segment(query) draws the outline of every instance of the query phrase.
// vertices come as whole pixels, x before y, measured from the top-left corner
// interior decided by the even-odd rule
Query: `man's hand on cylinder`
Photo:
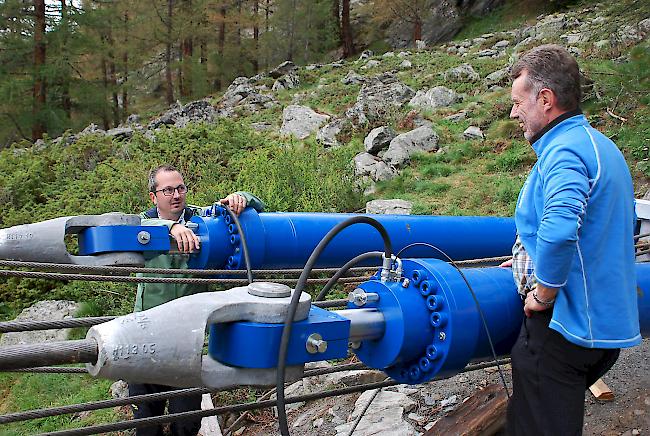
[[[195,235],[193,231],[181,224],[176,223],[171,227],[170,232],[171,236],[176,240],[178,247],[179,252],[188,253],[200,250],[200,241],[197,235]]]
[[[224,198],[220,200],[220,203],[224,205],[228,205],[231,210],[238,216],[247,206],[247,202],[246,198],[239,194],[233,193]]]

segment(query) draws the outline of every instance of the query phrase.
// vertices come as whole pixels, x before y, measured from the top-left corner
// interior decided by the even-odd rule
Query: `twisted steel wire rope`
[[[52,408],[13,413],[0,416],[0,424],[8,423],[101,409],[151,401],[163,400],[176,397],[209,393],[220,391],[207,388],[187,388],[162,393],[142,395],[119,399],[106,400]],[[276,400],[265,400],[251,403],[241,403],[233,405],[217,407],[211,410],[187,412],[156,417],[129,420],[77,429],[45,433],[59,436],[86,435],[127,429],[141,426],[161,424],[175,421],[179,419],[189,419],[217,415],[229,412],[240,412],[276,406]],[[316,393],[286,398],[286,403],[309,401],[391,386],[400,384],[396,381],[392,380],[357,385],[346,388],[328,390]],[[363,363],[354,363],[306,371],[304,377],[308,377],[355,369],[368,369]],[[469,365],[458,373],[468,372],[496,366],[493,361]],[[500,364],[508,363],[509,359],[501,359]],[[441,380],[437,378],[432,381]]]

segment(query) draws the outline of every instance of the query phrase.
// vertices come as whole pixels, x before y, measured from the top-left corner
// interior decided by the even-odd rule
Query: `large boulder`
[[[281,135],[292,135],[299,139],[304,139],[319,129],[322,125],[328,121],[330,117],[328,115],[320,114],[308,107],[296,105],[289,105],[283,111],[283,122],[280,131]]]
[[[355,105],[346,111],[346,116],[355,124],[364,124],[377,121],[383,118],[389,111],[400,107],[410,100],[415,93],[412,89],[391,75],[383,75],[383,76],[375,78],[369,83],[363,85],[358,95]]]
[[[421,46],[431,46],[438,42],[450,40],[462,27],[465,17],[472,16],[482,16],[502,4],[505,0],[460,0],[455,2],[434,0],[426,0],[422,8],[422,29]],[[398,48],[413,47],[413,24],[408,20],[395,20],[388,28],[386,32],[386,40],[393,47]]]
[[[360,177],[367,177],[374,181],[382,181],[389,180],[397,174],[381,159],[368,153],[360,153],[354,157],[355,174]]]
[[[408,201],[400,199],[391,199],[389,200],[373,200],[366,203],[366,213],[371,214],[391,214],[410,215],[413,207],[412,203]]]
[[[485,85],[489,87],[496,85],[504,85],[509,79],[509,68],[507,67],[502,69],[494,71],[486,76],[484,80]]]
[[[353,423],[359,415],[364,414],[354,431],[354,435],[389,435],[412,436],[419,434],[411,424],[404,419],[404,414],[409,412],[417,406],[416,402],[403,393],[383,389],[374,398],[375,392],[367,391],[360,395],[355,404],[354,410],[350,417],[350,422],[335,427],[337,436],[346,435],[350,433]]]
[[[428,152],[437,150],[439,147],[439,137],[435,131],[429,126],[423,126],[406,133],[399,135],[392,140],[387,150],[382,159],[392,167],[396,168],[400,168],[404,166],[410,161],[410,157],[415,153],[420,152]]]
[[[277,79],[287,74],[291,73],[297,69],[296,65],[291,61],[285,61],[270,71],[269,74],[272,78]]]
[[[421,90],[409,101],[409,105],[426,110],[434,110],[438,108],[449,106],[461,100],[461,96],[454,91],[443,86],[438,86],[425,91]]]
[[[390,127],[386,126],[382,126],[371,130],[364,140],[364,147],[366,151],[371,154],[376,155],[382,150],[388,147],[393,138],[397,135],[394,130]]]
[[[229,117],[235,115],[235,108],[242,108],[252,112],[267,108],[273,107],[276,103],[272,96],[261,94],[258,87],[254,86],[253,80],[245,77],[237,77],[230,85],[217,105],[217,115],[221,117]]]
[[[327,124],[319,129],[316,137],[317,141],[323,144],[324,146],[329,147],[341,145],[340,138],[342,136],[350,131],[352,126],[350,120],[346,118],[337,118]]]
[[[15,319],[15,321],[57,321],[72,318],[80,306],[75,301],[55,300],[47,300],[38,302],[32,306],[23,310]],[[4,346],[15,345],[21,345],[46,342],[49,341],[63,341],[68,339],[68,334],[70,329],[51,329],[49,330],[4,333],[0,339],[0,345]]]
[[[480,79],[479,75],[470,64],[464,63],[457,67],[445,71],[444,76],[445,80],[451,81],[474,82]]]
[[[300,85],[300,81],[297,75],[294,72],[290,72],[282,76],[275,81],[272,87],[273,91],[287,90],[295,88]]]

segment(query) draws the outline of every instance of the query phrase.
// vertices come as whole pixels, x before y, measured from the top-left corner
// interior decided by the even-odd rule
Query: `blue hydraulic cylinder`
[[[456,373],[472,360],[487,358],[492,355],[484,328],[474,298],[459,272],[451,265],[436,259],[408,259],[403,262],[404,278],[397,282],[383,282],[371,280],[358,286],[367,293],[376,293],[379,297],[378,301],[367,304],[363,308],[377,308],[385,316],[385,335],[379,340],[362,341],[356,355],[367,365],[384,371],[393,378],[403,383],[422,383],[440,374],[449,375]],[[473,290],[483,312],[497,356],[509,353],[519,331],[523,317],[522,303],[516,291],[510,268],[496,268],[462,269]]]
[[[636,263],[637,287],[639,314],[639,318],[641,334],[644,337],[650,337],[650,263]]]
[[[399,282],[383,282],[371,280],[358,286],[367,293],[374,293],[378,295],[377,301],[365,304],[362,308],[375,308],[383,314],[385,322],[385,335],[379,339],[362,341],[355,354],[368,366],[385,371],[391,377],[401,382],[414,384],[427,381],[438,375],[450,376],[458,372],[472,360],[484,360],[492,357],[488,332],[497,356],[509,353],[519,333],[524,315],[522,301],[517,293],[510,268],[478,268],[461,270],[475,294],[477,304],[460,272],[451,265],[435,259],[409,259],[403,261],[404,275]],[[650,263],[636,263],[639,316],[642,337],[650,337]],[[479,312],[479,305],[487,327],[487,332]],[[350,309],[357,308],[351,304]]]
[[[395,252],[413,243],[427,243],[437,247],[455,260],[483,258],[510,254],[515,237],[514,219],[509,218],[485,217],[395,215],[370,215],[384,226],[390,236]],[[321,239],[336,225],[355,215],[351,214],[316,213],[259,213],[248,207],[239,217],[248,244],[252,267],[257,269],[298,268],[303,266]],[[201,237],[201,252],[191,256],[189,268],[218,268],[239,269],[244,267],[241,245],[241,238],[234,223],[224,209],[217,207],[211,217],[195,217],[191,220],[199,225],[195,232]],[[364,252],[383,250],[383,241],[376,229],[366,224],[357,224],[344,229],[331,241],[318,259],[316,267],[336,267]],[[437,258],[442,256],[430,247],[415,246],[404,253],[402,257],[420,257]]]

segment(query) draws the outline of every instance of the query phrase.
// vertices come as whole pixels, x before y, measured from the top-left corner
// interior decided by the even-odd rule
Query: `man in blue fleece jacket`
[[[633,233],[635,221],[633,185],[626,162],[614,143],[591,126],[580,110],[580,72],[575,60],[562,46],[546,45],[534,48],[522,56],[512,68],[512,108],[510,117],[518,120],[538,158],[519,195],[515,215],[518,236],[513,251],[513,274],[524,303],[525,319],[518,339],[512,350],[513,394],[508,407],[508,435],[578,435],[582,433],[585,390],[610,369],[617,359],[621,347],[630,347],[640,343],[635,274]]]

